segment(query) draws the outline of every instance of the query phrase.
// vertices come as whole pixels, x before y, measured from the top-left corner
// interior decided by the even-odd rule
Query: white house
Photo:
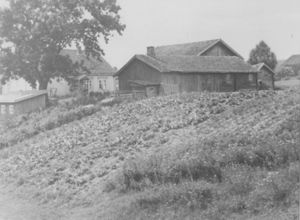
[[[64,50],[63,50],[62,54],[67,55],[74,61],[72,62],[84,62],[84,66],[91,72],[89,74],[85,74],[79,77],[78,79],[85,85],[88,92],[112,92],[116,90],[117,90],[118,86],[116,82],[116,78],[114,76],[115,71],[116,73],[116,69],[114,68],[103,58],[100,60],[90,57],[88,60],[85,55],[86,54],[81,53],[81,55],[77,50],[68,49]]]
[[[84,66],[91,72],[78,77],[79,82],[85,86],[88,92],[112,92],[118,89],[118,84],[113,74],[117,71],[103,58],[99,60],[92,58],[87,59],[84,53],[79,54],[77,50],[69,49],[62,50],[62,54],[68,56],[75,62],[83,62]],[[51,80],[48,85],[47,89],[49,96],[62,96],[67,95],[71,93],[71,87],[67,81],[61,78],[56,78]],[[18,79],[12,79],[5,83],[5,85],[0,86],[0,93],[5,94],[13,92],[21,91],[34,90],[22,77]]]

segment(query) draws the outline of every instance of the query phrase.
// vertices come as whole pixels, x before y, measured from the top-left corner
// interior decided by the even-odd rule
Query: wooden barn
[[[38,91],[34,90],[32,91],[20,92],[3,95],[0,95],[0,118],[12,116],[18,114],[22,114],[45,108],[46,106],[47,91]]]
[[[119,87],[120,91],[140,91],[145,93],[149,97],[163,94],[167,94],[198,91],[206,91],[225,92],[234,91],[242,89],[257,89],[257,75],[258,71],[244,61],[240,55],[223,41],[223,39],[184,44],[156,47],[147,47],[147,55],[136,55],[117,72],[119,83]]]
[[[274,89],[275,72],[267,65],[263,63],[260,63],[252,66],[258,71],[258,88],[261,89]]]

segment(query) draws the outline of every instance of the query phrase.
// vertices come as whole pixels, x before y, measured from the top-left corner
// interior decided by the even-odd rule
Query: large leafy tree
[[[251,50],[250,55],[248,62],[249,63],[253,65],[256,64],[260,63],[264,63],[274,70],[277,64],[277,60],[276,56],[271,50],[269,46],[263,41],[261,41],[255,48]]]
[[[99,59],[105,53],[98,43],[103,41],[107,43],[114,33],[122,34],[125,27],[120,21],[119,11],[120,9],[115,0],[8,0],[9,6],[0,10],[0,33],[1,67],[3,74],[2,82],[15,77],[22,77],[34,87],[39,83],[39,89],[46,89],[49,81],[56,77],[60,77],[68,79],[70,75],[78,74],[81,64],[75,63],[67,56],[63,56],[61,51],[68,46],[76,46],[79,51],[84,51],[87,57],[91,57]]]

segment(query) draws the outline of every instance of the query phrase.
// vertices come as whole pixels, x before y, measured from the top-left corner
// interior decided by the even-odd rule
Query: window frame
[[[105,79],[103,79],[103,89],[107,89],[107,80]]]
[[[98,87],[99,89],[103,89],[103,87],[102,80],[100,79],[98,79]]]
[[[11,116],[12,115],[15,113],[14,105],[9,105],[8,108],[8,112]]]
[[[7,108],[5,104],[1,104],[1,110],[0,110],[2,115],[5,115],[7,111],[6,112],[6,108]]]

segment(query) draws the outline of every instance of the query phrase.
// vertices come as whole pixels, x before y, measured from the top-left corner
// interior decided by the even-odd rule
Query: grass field
[[[296,77],[293,77],[289,79],[285,80],[275,81],[275,85],[277,88],[284,89],[292,87],[299,87],[300,85],[300,76]]]
[[[225,93],[195,93],[161,97],[103,108],[65,123],[58,122],[50,129],[44,129],[33,135],[11,142],[0,151],[0,176],[2,184],[13,188],[25,197],[45,205],[75,211],[65,219],[269,219],[274,215],[279,219],[293,219],[297,217],[299,204],[300,112],[300,90],[297,88],[292,90],[272,92],[273,91]],[[25,119],[17,128],[12,126],[11,131],[18,131],[29,124]],[[1,140],[6,140],[9,130],[1,135]]]

